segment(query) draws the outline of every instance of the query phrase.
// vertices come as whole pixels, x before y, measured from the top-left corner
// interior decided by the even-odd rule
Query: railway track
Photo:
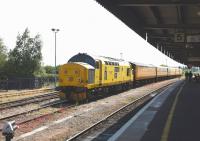
[[[0,122],[3,121],[8,120],[6,121],[11,120],[13,120],[14,117],[17,117],[22,115],[26,115],[26,114],[41,110],[42,109],[47,108],[51,106],[55,106],[60,104],[61,106],[62,104],[68,102],[66,100],[62,101],[64,100],[61,101],[60,99],[59,101],[51,103],[52,104],[47,104],[38,108],[23,112],[18,114],[12,115],[6,117],[0,118]]]
[[[115,127],[119,129],[122,125],[119,125],[119,123],[122,124],[127,121],[126,116],[131,113],[133,113],[135,114],[137,110],[138,110],[146,103],[150,100],[156,95],[174,83],[171,83],[166,85],[161,88],[154,90],[140,98],[139,98],[132,102],[126,105],[114,112],[109,115],[103,119],[98,122],[94,124],[88,128],[82,131],[68,139],[65,141],[71,141],[90,140],[107,140],[113,133],[112,132],[116,131]],[[125,117],[126,121],[119,121],[123,119],[124,119]],[[112,129],[110,130],[106,132],[107,129]],[[103,132],[103,135],[100,135],[102,134]],[[98,139],[95,138],[98,137]],[[103,136],[103,139],[102,137]]]
[[[53,89],[41,89],[39,90],[33,90],[23,91],[8,93],[10,92],[4,93],[0,93],[0,99],[3,98],[7,98],[17,96],[31,95],[40,93],[55,92]]]
[[[47,100],[58,98],[60,97],[57,95],[57,92],[52,92],[54,93],[49,93],[45,94],[32,97],[26,98],[19,100],[9,102],[3,103],[0,104],[0,111],[3,110],[8,109],[14,107],[23,106],[28,104],[37,103]]]
[[[73,106],[73,105],[69,103],[65,100],[60,101],[62,100],[55,102],[54,102],[50,104],[45,105],[41,107],[31,110],[17,114],[8,116],[6,117],[0,118],[0,123],[2,123],[6,121],[9,121],[18,119],[22,116],[26,116],[28,114],[44,109],[49,107],[54,106],[60,105],[61,106],[65,105],[65,109],[66,108]],[[64,109],[60,108],[60,109],[50,113],[42,115],[37,117],[31,118],[27,118],[26,120],[18,121],[17,124],[19,125],[30,121],[39,118],[46,116],[50,114],[53,114],[58,112]],[[1,126],[0,128],[0,132],[2,130]]]
[[[68,105],[64,107],[66,108],[62,108],[53,112],[46,114],[36,117],[25,120],[18,122],[17,123],[18,126],[22,125],[27,123],[38,119],[45,118],[45,117],[53,115],[62,111],[65,109],[70,108],[75,106],[76,105],[68,104]],[[1,132],[1,127],[0,130]]]

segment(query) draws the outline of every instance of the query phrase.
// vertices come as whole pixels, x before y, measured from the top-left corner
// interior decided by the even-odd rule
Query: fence
[[[15,89],[19,90],[24,89],[31,89],[40,88],[46,86],[53,86],[54,82],[55,82],[55,78],[53,77],[41,77],[39,78],[20,78],[14,79],[0,80],[0,90],[10,90]],[[57,78],[56,80],[58,80]]]

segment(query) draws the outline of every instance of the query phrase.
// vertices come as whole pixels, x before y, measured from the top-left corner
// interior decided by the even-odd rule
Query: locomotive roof
[[[125,61],[121,59],[118,59],[109,57],[101,56],[89,55],[85,53],[77,53],[79,54],[75,55],[71,58],[70,58],[68,62],[84,62],[89,64],[95,68],[96,62],[97,61],[99,60],[102,61],[103,64],[105,64],[105,62],[110,62],[119,63],[119,65],[128,66],[129,66],[129,62]]]
[[[78,64],[88,69],[94,69],[95,68],[87,63],[84,63],[84,62],[73,62],[73,63]],[[72,62],[71,62],[72,63]]]
[[[92,56],[88,55],[85,53],[79,53],[75,55],[70,58],[68,62],[70,63],[71,62],[82,62],[87,63],[95,68],[96,61],[95,60]]]
[[[130,63],[140,66],[153,67],[157,67],[151,64],[147,64],[136,62],[130,62]]]
[[[107,62],[112,62],[119,63],[119,65],[124,66],[129,66],[130,65],[129,62],[122,60],[124,59],[119,59],[108,57],[102,56],[98,56],[94,58],[97,60],[101,60],[104,65],[106,61]]]
[[[170,67],[158,66],[156,67],[159,69],[163,69],[161,70],[166,69],[166,70]]]

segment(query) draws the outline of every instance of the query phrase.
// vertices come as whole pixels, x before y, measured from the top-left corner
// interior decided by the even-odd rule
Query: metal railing
[[[49,87],[54,86],[55,78],[53,77],[38,77],[40,78],[34,77],[36,78],[20,78],[8,79],[0,80],[0,91],[6,91],[16,89],[14,90],[30,89],[34,89],[44,87]]]

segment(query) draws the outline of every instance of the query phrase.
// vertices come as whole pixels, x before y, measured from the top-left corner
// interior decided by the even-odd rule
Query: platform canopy
[[[141,37],[145,38],[148,37],[148,42],[173,59],[181,63],[188,65],[200,66],[200,0],[95,0],[98,2],[122,21],[133,30],[138,33]]]

